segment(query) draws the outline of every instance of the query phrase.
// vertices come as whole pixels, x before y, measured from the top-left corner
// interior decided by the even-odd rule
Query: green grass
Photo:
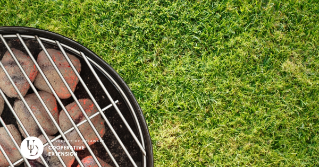
[[[112,1],[91,0],[66,2],[59,0],[34,1],[22,0],[6,1],[0,0],[0,26],[28,26],[53,31],[74,39],[92,50],[106,61],[122,76],[133,92],[142,108],[149,128],[153,143],[155,166],[319,166],[319,54],[318,50],[319,34],[319,5],[317,1],[275,1],[269,0],[261,1],[191,1]]]

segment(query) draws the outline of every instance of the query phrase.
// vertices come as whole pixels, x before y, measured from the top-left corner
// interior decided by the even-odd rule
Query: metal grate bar
[[[113,99],[109,93],[100,79],[97,75],[95,71],[82,51],[81,54],[84,59],[93,73],[95,77],[99,83],[105,93],[106,94],[113,105],[117,112],[120,116],[122,120],[128,129],[134,139],[140,148],[140,149],[145,156],[146,154],[144,147],[141,144],[136,136],[132,130],[130,126],[125,119],[121,112],[117,106],[114,106],[115,103]]]
[[[112,132],[113,133],[120,144],[128,157],[134,166],[137,167],[136,163],[135,162],[128,151],[127,150],[126,148],[119,137],[118,136],[117,134],[108,120],[104,114],[105,113],[101,113],[101,114],[103,117],[105,121],[106,121]],[[88,61],[85,55],[81,52],[82,57],[83,57],[93,74],[96,75],[96,74],[93,68],[89,62]],[[117,108],[117,106],[114,106],[115,103],[112,98],[110,100],[115,108]],[[95,77],[97,78],[99,82],[101,82],[97,76]]]
[[[57,136],[50,141],[53,142],[60,138],[61,137],[63,136],[59,135]],[[86,120],[84,120],[82,121],[76,125],[78,127],[88,121]],[[111,104],[107,106],[103,109],[103,112],[112,107],[112,104]],[[66,134],[73,130],[75,128],[73,127],[64,132],[64,134]],[[93,115],[89,117],[91,119],[100,114],[101,113],[97,113],[93,114]],[[12,165],[15,165],[21,162],[23,159],[21,157],[21,159],[17,161]],[[9,102],[9,101],[6,100],[8,99],[5,99],[8,104],[9,105],[10,105],[9,107],[11,107],[13,111],[13,108],[12,108]],[[0,93],[2,93],[5,98],[5,95],[2,92],[0,88]],[[44,147],[48,145],[48,143],[47,143],[43,145],[45,146]],[[117,103],[118,103],[118,100],[114,101]]]
[[[70,88],[68,84],[59,70],[52,59],[49,53],[48,53],[41,40],[36,36],[36,38],[38,41],[43,50],[47,56],[47,57],[50,61],[53,66],[61,79],[68,90],[71,94],[76,103],[85,117],[88,121],[88,122],[95,133],[101,142],[102,141],[104,140],[100,137],[100,134],[99,134],[89,118],[88,117],[82,106],[80,104],[78,100],[75,96],[73,92]],[[99,167],[101,167],[101,165],[99,161],[98,160],[95,155],[93,157],[96,162],[97,163]],[[106,143],[102,142],[103,146],[107,149],[108,149],[105,144]]]
[[[78,77],[81,83],[89,95],[95,105],[97,106],[99,113],[101,113],[102,116],[106,122],[108,126],[111,130],[115,136],[116,138],[119,142],[121,146],[129,158],[136,167],[135,161],[132,158],[130,154],[129,154],[121,140],[118,136],[114,129],[105,115],[96,101],[91,92],[88,88],[83,80],[80,76],[79,74],[66,54],[63,48],[57,40],[56,42],[62,52],[64,56],[68,61],[68,62],[72,68],[75,73]],[[116,166],[118,166],[117,164],[116,162]]]
[[[117,106],[114,106],[114,104],[115,104],[113,99],[109,93],[100,79],[97,75],[95,71],[91,65],[88,61],[85,55],[81,51],[81,54],[84,59],[88,65],[92,72],[102,88],[105,93],[108,97],[111,102],[116,110],[120,116],[122,120],[128,129],[134,139],[140,148],[140,149],[145,156],[146,154],[145,149],[141,144],[129,125],[126,120]]]
[[[101,68],[99,69],[104,72],[104,73],[118,89],[119,91],[122,95],[126,101],[128,103],[129,107],[133,113],[134,118],[136,122],[139,122],[132,106],[127,97],[121,88],[109,74],[108,72]],[[67,45],[64,44],[60,44],[64,47],[70,50],[83,56],[81,52]],[[143,134],[141,130],[140,124],[137,124],[137,127],[140,133],[141,141],[143,148],[144,148]],[[55,44],[55,41],[46,38],[42,38],[40,37],[41,40],[51,43]],[[143,154],[144,167],[146,167],[146,152],[142,150]],[[100,66],[95,62],[89,58],[87,57],[86,57],[90,62],[98,67]],[[26,35],[24,37],[28,38],[32,38],[33,39],[35,37]],[[133,134],[134,136],[134,133]]]
[[[46,134],[44,130],[40,124],[32,111],[22,95],[21,94],[19,90],[16,86],[14,82],[4,67],[1,61],[0,64],[0,65],[3,70],[13,86],[15,90],[18,94],[20,98],[21,99],[28,110],[36,123],[40,129],[46,139],[50,144],[51,148],[52,146],[55,153],[56,155],[57,153],[56,149],[55,149],[50,141],[50,140]],[[63,161],[60,156],[57,156],[60,161],[64,167],[66,167],[64,163],[63,162]],[[2,37],[1,35],[0,37]]]
[[[48,80],[45,76],[45,75],[42,70],[39,66],[35,60],[32,56],[31,52],[30,51],[23,40],[19,34],[16,35],[19,37],[19,38],[24,47],[34,63],[42,76],[46,83],[49,87],[51,91],[62,108],[63,110],[66,114],[75,129],[81,138],[81,139],[85,141],[84,143],[93,157],[94,157],[94,153],[93,152],[82,135],[79,130],[76,126],[74,122],[65,108],[59,97],[57,95],[52,86]]]
[[[139,122],[132,106],[129,100],[126,95],[118,84],[112,77],[109,73],[102,68],[99,69],[111,80],[111,81],[118,89],[119,91],[123,96],[129,107],[133,113],[134,118],[136,122]],[[143,134],[141,130],[140,124],[137,124],[138,130],[139,130],[142,144],[143,148],[144,146]],[[93,64],[98,67],[101,67],[98,64],[91,59],[87,57],[88,60]],[[146,155],[143,155],[144,167],[146,167]],[[74,48],[69,47],[66,45],[63,46],[74,51],[79,52],[73,49]],[[81,55],[81,52],[80,53]]]
[[[92,95],[90,91],[87,87],[82,78],[79,74],[75,68],[73,64],[65,52],[65,51],[61,45],[57,40],[56,43],[62,52],[64,56],[68,62],[72,69],[79,79],[79,80],[89,95],[94,104],[97,108],[99,112],[102,116],[104,114],[101,110],[100,106],[99,105],[96,101],[94,97]],[[102,143],[106,150],[108,154],[114,163],[117,167],[119,166],[115,159],[103,141]],[[76,97],[72,95],[74,98]],[[83,109],[82,107],[81,111]],[[71,92],[73,93],[72,90]],[[110,128],[112,128],[111,126]]]
[[[12,106],[5,95],[1,89],[0,88],[0,93],[3,98],[8,106],[12,112],[12,113],[17,120],[20,126],[23,129],[24,133],[28,136],[26,137],[30,137],[29,133],[27,131],[18,117],[15,112]],[[44,163],[46,167],[49,167],[45,160],[44,159],[42,155],[40,157],[41,159]],[[20,160],[18,163],[15,163],[12,165],[16,165],[21,162]],[[21,160],[23,160],[22,157]]]
[[[63,76],[53,61],[51,57],[42,43],[40,39],[36,36],[37,39],[43,50],[46,54],[51,63],[52,64],[62,80],[75,101],[79,107],[83,114],[86,118],[96,134],[101,141],[103,140],[100,136],[98,132],[96,130],[94,126],[88,117],[83,108],[80,104],[78,100],[74,94],[65,80]],[[113,133],[114,131],[116,136],[119,142],[126,153],[134,166],[137,166],[135,162],[132,158],[130,154],[128,152],[118,136],[112,127],[109,123],[108,119],[106,118],[104,114],[100,109],[99,105],[96,103],[96,107],[98,107],[100,112],[102,116],[104,115],[105,120],[109,126]],[[63,48],[62,49],[60,44],[59,46],[65,58],[67,56]],[[103,141],[102,144],[105,148],[107,151],[108,149],[104,142]],[[74,67],[73,69],[76,74],[77,72]],[[83,86],[87,86],[86,85],[83,81]],[[72,65],[73,66],[72,62],[70,63],[69,61],[70,66]],[[93,97],[92,100],[96,102],[95,99]],[[114,102],[113,106],[116,105]],[[82,77],[78,77],[79,79]],[[69,60],[68,57],[67,60]],[[58,42],[57,44],[59,44]],[[111,153],[110,155],[112,155]],[[116,162],[115,164],[117,164]]]
[[[86,120],[84,120],[82,121],[76,125],[78,127],[88,121]],[[73,127],[69,129],[64,132],[64,134],[66,134],[75,129],[73,128],[75,127]],[[91,119],[100,114],[101,113],[96,113],[92,115],[88,118]],[[61,135],[58,135],[58,136],[51,140],[52,143],[54,141],[61,137]],[[107,106],[105,110],[102,111],[104,111],[108,109],[113,105],[111,104]],[[117,99],[116,104],[118,101]],[[45,146],[47,145],[46,143]]]
[[[11,133],[7,127],[5,123],[2,118],[3,117],[0,117],[0,121],[3,126],[4,127],[6,132],[7,132],[14,144],[17,149],[23,158],[25,162],[26,162],[28,167],[31,167],[29,163],[25,157],[23,155],[20,149],[20,147],[16,142]],[[5,155],[6,154],[3,150],[3,154]],[[9,162],[12,164],[10,161]]]
[[[14,54],[11,49],[8,45],[4,38],[3,38],[1,34],[0,37],[4,43],[10,53],[12,57],[23,74],[24,76],[27,80],[31,87],[34,92],[45,109],[45,110],[53,122],[55,126],[56,126],[58,130],[62,135],[62,136],[71,150],[77,160],[81,166],[82,167],[84,167],[74,150],[72,146],[70,144],[66,139],[67,139],[63,134],[63,133],[55,119],[53,117],[46,105],[40,96],[38,92],[27,75]],[[45,161],[44,163],[46,163]]]
[[[12,111],[13,116],[14,115],[18,122],[20,126],[28,137],[30,136],[28,132],[27,131],[18,117],[14,111],[13,107],[12,106],[6,97],[1,89],[0,88],[0,93],[3,98],[11,111]],[[44,162],[47,167],[48,167],[48,165],[44,160],[42,154],[40,157],[43,162]],[[21,159],[14,163],[13,165],[16,165],[22,161],[23,160],[21,157]]]
[[[7,161],[8,163],[9,161],[10,166],[13,167],[14,167],[14,166],[11,161],[8,157],[4,150],[3,149],[1,145],[0,146],[0,150],[4,156]]]

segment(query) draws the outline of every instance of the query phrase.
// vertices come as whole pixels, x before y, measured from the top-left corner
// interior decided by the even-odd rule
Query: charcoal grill
[[[9,52],[28,81],[31,87],[27,93],[35,93],[43,106],[50,117],[53,121],[59,132],[56,134],[54,139],[50,140],[44,131],[39,122],[27,104],[24,98],[14,84],[13,85],[18,94],[48,142],[45,146],[49,144],[55,153],[56,151],[51,143],[59,139],[64,139],[73,153],[75,152],[64,135],[73,130],[77,131],[83,141],[85,141],[86,149],[75,154],[75,161],[72,166],[79,165],[83,167],[81,160],[88,155],[92,156],[97,165],[101,167],[97,157],[114,166],[140,166],[144,167],[153,166],[153,156],[151,140],[145,120],[141,110],[133,94],[120,76],[115,71],[111,66],[87,48],[72,40],[56,33],[38,29],[25,27],[0,27],[0,53],[1,59],[5,52]],[[29,79],[13,53],[12,48],[19,49],[29,56],[35,64],[38,70],[38,75],[42,75],[56,99],[59,107],[59,111],[66,113],[73,126],[71,129],[63,132],[40,97],[38,91]],[[44,51],[65,85],[66,85],[72,96],[67,99],[60,99],[56,93],[36,61],[37,55],[42,50]],[[79,79],[78,85],[73,93],[47,51],[49,48],[60,50]],[[0,119],[0,126],[3,126],[13,141],[18,150],[20,151],[19,147],[6,127],[9,124],[20,125],[26,136],[30,136],[22,124],[12,106],[15,99],[7,97],[0,89],[0,93],[5,102],[5,107]],[[85,140],[78,127],[87,121],[101,141],[89,146]],[[84,115],[86,119],[76,125],[64,107],[73,101],[77,103]],[[87,98],[91,99],[99,111],[89,118],[77,100],[81,98]],[[97,115],[101,115],[105,122],[106,133],[101,137],[90,120]],[[69,53],[76,55],[80,60],[82,65],[82,69],[79,74],[66,54]],[[0,145],[0,150],[8,161],[12,167],[22,163],[22,165],[31,166],[28,159],[24,158],[12,163]],[[11,83],[14,83],[1,62],[0,63],[0,68],[4,70]],[[44,166],[49,166],[41,156]],[[60,156],[58,157],[62,165],[66,166],[63,162]]]

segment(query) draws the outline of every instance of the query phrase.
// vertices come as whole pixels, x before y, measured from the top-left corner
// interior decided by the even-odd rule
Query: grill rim
[[[92,51],[79,43],[69,38],[53,32],[45,30],[29,27],[6,26],[4,27],[0,27],[0,34],[5,35],[18,33],[22,35],[30,35],[42,37],[54,40],[57,40],[62,43],[71,47],[80,52],[83,52],[91,61],[95,63],[108,73],[118,85],[122,90],[126,97],[129,101],[133,108],[138,121],[139,126],[140,125],[145,146],[146,156],[146,161],[143,166],[150,166],[150,167],[154,166],[153,152],[152,143],[147,125],[142,111],[134,95],[128,86],[123,79],[108,63],[98,56]],[[131,111],[130,110],[131,114],[133,114]],[[138,123],[134,121],[136,124]]]

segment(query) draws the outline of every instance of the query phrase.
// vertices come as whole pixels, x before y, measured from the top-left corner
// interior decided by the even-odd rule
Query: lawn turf
[[[0,0],[0,26],[28,26],[53,31],[77,41],[92,50],[110,64],[122,77],[132,90],[144,113],[153,143],[155,166],[319,166],[319,103],[319,56],[318,49],[319,27],[319,5],[317,1],[306,0],[274,1],[270,0],[260,1],[164,1],[112,1],[90,0],[79,1],[43,0],[38,1],[22,0],[5,1]]]

